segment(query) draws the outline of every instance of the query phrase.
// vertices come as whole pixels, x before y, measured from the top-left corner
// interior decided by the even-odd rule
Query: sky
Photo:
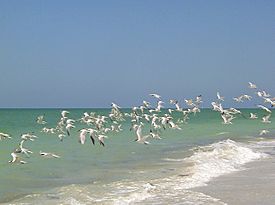
[[[66,0],[0,0],[0,108],[54,108],[109,107],[112,101],[123,107],[139,106],[143,100],[153,101],[148,93],[159,93],[164,100],[177,99],[183,104],[183,99],[189,99],[201,94],[204,102],[203,107],[209,107],[211,101],[215,100],[217,90],[223,95],[228,106],[235,106],[231,98],[244,93],[254,95],[248,87],[248,81],[253,82],[275,96],[275,1],[268,0],[264,1],[252,0],[247,1],[203,0],[186,1],[182,0],[123,0],[74,1]],[[242,105],[250,107],[254,103],[250,103]]]

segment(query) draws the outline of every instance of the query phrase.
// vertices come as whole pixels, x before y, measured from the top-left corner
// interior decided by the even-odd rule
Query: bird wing
[[[84,144],[86,139],[86,135],[84,133],[80,133],[79,138],[79,142],[82,144]]]

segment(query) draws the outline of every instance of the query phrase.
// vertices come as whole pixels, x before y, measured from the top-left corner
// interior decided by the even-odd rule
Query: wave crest
[[[256,152],[242,144],[229,139],[222,141],[206,146],[198,148],[191,157],[186,158],[186,161],[193,163],[193,165],[190,169],[190,176],[186,179],[184,184],[185,188],[191,188],[199,186],[204,186],[209,181],[213,178],[218,176],[236,171],[243,169],[242,165],[257,159],[266,158],[267,154]]]

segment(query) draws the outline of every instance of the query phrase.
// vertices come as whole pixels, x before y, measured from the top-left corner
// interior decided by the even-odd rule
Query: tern
[[[105,135],[98,135],[98,138],[100,145],[105,146],[104,142],[104,138],[109,138]]]
[[[242,97],[240,96],[238,97],[234,97],[233,100],[239,103],[242,102],[243,102]]]
[[[243,99],[248,100],[250,101],[252,98],[253,97],[246,94],[244,94],[240,96],[242,100]]]
[[[21,137],[21,139],[26,140],[34,141],[34,140],[38,138],[38,137],[32,134],[28,133],[24,134],[22,134]]]
[[[218,101],[224,101],[224,97],[219,95],[221,94],[218,92],[217,93],[217,97]]]
[[[114,103],[111,103],[112,108],[116,109],[114,110],[119,110],[120,108],[121,107]]]
[[[60,156],[53,153],[44,152],[40,151],[39,154],[44,157],[49,158],[60,158]]]
[[[19,145],[19,148],[15,150],[17,151],[14,152],[18,153],[22,153],[26,155],[27,157],[31,157],[28,155],[34,153],[32,151],[28,149],[23,147],[23,144],[26,140],[23,139],[23,141],[22,139]]]
[[[262,122],[265,123],[271,123],[271,121],[269,121],[269,119],[271,116],[271,114],[267,115],[263,117],[262,118]]]
[[[264,97],[265,100],[264,103],[270,103],[272,108],[273,107],[275,106],[275,101],[269,98]]]
[[[97,130],[90,128],[86,130],[90,133],[90,138],[92,143],[93,143],[94,146],[95,144],[95,138],[97,138],[96,134],[97,132]]]
[[[269,133],[269,131],[267,130],[261,130],[259,135],[265,135]]]
[[[40,115],[39,117],[38,115],[36,122],[39,124],[46,124],[47,123],[44,119],[44,115]]]
[[[157,94],[153,93],[152,94],[148,94],[151,96],[156,98],[160,100],[161,98],[161,96]]]
[[[150,106],[150,103],[144,100],[143,101],[143,105],[147,108],[151,107]]]
[[[60,140],[62,142],[65,136],[65,135],[66,134],[62,133],[58,135],[58,137]]]
[[[252,113],[250,113],[250,119],[257,119],[258,118],[256,114]]]
[[[159,112],[162,107],[163,109],[163,106],[164,102],[160,100],[159,102],[158,100],[157,107],[155,110],[157,112]]]
[[[15,163],[26,164],[27,162],[20,159],[18,155],[14,152],[11,153],[12,158],[13,159],[8,162],[11,163]]]
[[[227,115],[223,113],[222,114],[221,116],[224,122],[222,123],[224,124],[232,124],[232,122],[231,122],[235,117],[231,115]]]
[[[257,105],[257,107],[261,108],[267,112],[272,113],[271,110],[266,107],[262,105]]]
[[[68,136],[70,136],[70,132],[71,128],[75,128],[75,126],[71,124],[67,124],[66,127],[65,126]]]
[[[198,107],[199,105],[200,104],[203,102],[202,99],[202,95],[198,95],[196,98],[195,102]]]
[[[158,133],[156,133],[151,130],[150,131],[150,136],[155,139],[162,139]]]
[[[137,139],[135,141],[139,142],[137,143],[150,144],[148,141],[145,140],[151,135],[142,136],[142,124],[141,124],[139,125],[138,125],[136,129],[136,133]]]
[[[5,133],[0,133],[0,141],[4,139],[11,139],[10,135]]]
[[[250,82],[248,82],[249,84],[249,88],[254,89],[258,88],[257,87],[256,85]]]
[[[170,100],[170,104],[176,105],[175,106],[177,111],[182,111],[182,107],[181,109],[177,100]],[[170,111],[169,111],[170,113],[172,112]],[[169,108],[169,110],[170,110],[170,109]]]
[[[184,99],[185,103],[189,106],[192,107],[196,105],[194,104],[192,99]]]
[[[86,140],[86,135],[88,131],[86,130],[88,129],[82,129],[80,130],[79,139],[79,143],[84,144]]]
[[[172,129],[176,129],[181,130],[181,128],[172,121],[170,120],[169,119],[168,123]]]
[[[71,112],[64,110],[61,112],[61,113],[62,118],[66,118],[64,119],[68,118],[65,116]]]
[[[220,113],[224,112],[222,105],[220,103],[212,102],[211,105],[213,106],[213,110],[215,111],[222,112]]]

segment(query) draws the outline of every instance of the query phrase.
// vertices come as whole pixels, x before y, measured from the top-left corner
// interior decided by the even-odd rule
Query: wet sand
[[[250,163],[245,166],[245,170],[236,172],[226,175],[217,178],[208,183],[208,186],[195,188],[195,190],[219,199],[229,205],[275,205],[275,157],[273,154],[270,158]]]

